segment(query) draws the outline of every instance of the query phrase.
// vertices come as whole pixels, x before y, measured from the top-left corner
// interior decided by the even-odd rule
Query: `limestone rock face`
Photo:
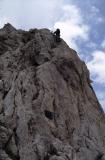
[[[52,33],[47,29],[33,29],[29,31],[17,30],[9,24],[7,24],[0,31],[0,160],[105,160],[105,116],[93,90],[89,76],[89,72],[84,62],[80,60],[76,52],[70,48],[68,46],[62,39],[61,42],[57,43]]]

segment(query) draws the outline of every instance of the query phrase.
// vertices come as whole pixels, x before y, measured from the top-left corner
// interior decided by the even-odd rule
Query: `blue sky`
[[[17,28],[21,28],[27,30],[31,28],[48,28],[52,30],[56,28],[60,28],[61,30],[61,35],[64,40],[68,43],[70,47],[76,50],[80,56],[86,63],[90,71],[91,75],[91,79],[93,80],[93,84],[92,84],[94,88],[98,98],[104,109],[105,111],[105,17],[105,10],[104,8],[105,4],[105,0],[84,0],[86,1],[80,0],[0,0],[0,27],[2,27],[5,23],[9,22],[10,23]]]

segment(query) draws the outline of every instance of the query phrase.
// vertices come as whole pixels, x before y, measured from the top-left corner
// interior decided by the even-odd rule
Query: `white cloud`
[[[100,12],[98,8],[96,6],[92,6],[91,9],[91,14],[95,15],[95,16]]]
[[[90,40],[87,44],[86,42],[86,45],[88,48],[95,49],[97,48],[97,44],[91,41]]]
[[[94,51],[92,54],[93,57],[91,61],[87,63],[87,65],[90,71],[92,76],[93,76],[95,82],[105,85],[105,52],[101,51],[96,50],[98,51]]]
[[[105,48],[105,40],[103,40],[101,44],[101,46],[104,50]]]
[[[72,48],[78,50],[78,47],[76,43],[76,40],[79,39],[84,41],[88,39],[89,26],[88,28],[88,26],[84,24],[80,9],[74,5],[71,5],[71,0],[70,0],[69,5],[65,5],[65,1],[63,0],[59,0],[59,5],[57,0],[21,0],[11,0],[11,2],[10,4],[10,0],[3,0],[1,3],[1,8],[2,8],[0,13],[1,19],[0,24],[1,28],[5,23],[9,22],[17,28],[27,29],[34,28],[54,28],[60,28],[61,30],[62,36]]]
[[[95,91],[100,103],[102,106],[105,112],[105,94],[104,90],[105,86],[105,52],[99,50],[95,50],[91,55],[92,55],[92,58],[90,58],[90,62],[88,58],[87,65],[89,69],[93,80],[95,85],[97,86],[95,89]]]
[[[8,21],[14,25],[15,23],[15,27],[25,29],[36,28],[49,27],[47,28],[51,27],[54,21],[59,13],[59,11],[62,5],[64,0],[59,0],[59,5],[57,0],[3,0],[0,5],[1,6],[0,15],[0,17],[3,19],[0,19],[0,25],[2,28],[3,23],[7,23]]]
[[[21,12],[21,11],[20,7],[21,8],[20,0],[19,1],[13,0],[15,1],[11,0],[11,4],[9,0],[4,0],[0,2],[1,9],[0,10],[0,18],[1,16],[0,21],[0,27],[3,27],[4,24],[8,22],[17,27],[19,23],[19,16]],[[20,8],[20,12],[19,11]]]
[[[71,47],[77,50],[78,50],[78,45],[77,47],[76,40],[79,39],[84,40],[84,41],[88,40],[89,27],[83,23],[83,21],[81,13],[79,8],[78,8],[74,5],[66,5],[62,7],[63,12],[63,16],[55,23],[54,28],[60,28],[61,31],[61,35],[62,37],[70,46]]]
[[[95,6],[93,6],[91,7],[90,14],[89,18],[92,18],[92,20],[94,19],[94,23],[98,24],[98,23],[101,23],[104,22],[104,20],[100,14],[100,11],[99,8],[95,7]],[[90,16],[92,16],[90,17]]]
[[[99,90],[95,92],[97,93],[96,94],[100,102],[100,103],[102,106],[105,112],[105,92]]]

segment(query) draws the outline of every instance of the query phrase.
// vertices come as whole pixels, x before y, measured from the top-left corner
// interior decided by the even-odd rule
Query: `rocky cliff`
[[[0,160],[105,160],[105,116],[93,90],[89,76],[89,72],[84,62],[80,60],[76,52],[70,48],[68,46],[62,39],[61,42],[57,43],[52,33],[47,29],[33,29],[29,31],[17,30],[10,24],[6,24],[0,31]]]

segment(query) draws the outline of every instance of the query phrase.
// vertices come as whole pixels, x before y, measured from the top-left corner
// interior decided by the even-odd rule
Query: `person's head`
[[[57,27],[56,31],[60,32],[60,29],[58,28]]]

